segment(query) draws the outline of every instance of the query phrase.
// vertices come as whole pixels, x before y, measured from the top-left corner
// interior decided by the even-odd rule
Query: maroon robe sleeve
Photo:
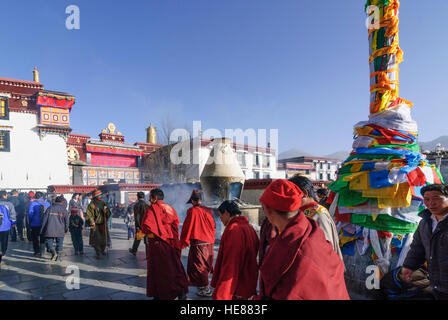
[[[180,237],[181,249],[188,247],[190,244],[190,237],[192,225],[192,216],[193,214],[191,208],[187,211],[186,217],[183,223]]]

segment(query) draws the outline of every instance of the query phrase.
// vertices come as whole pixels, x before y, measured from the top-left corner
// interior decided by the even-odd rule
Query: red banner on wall
[[[118,148],[103,146],[105,147],[87,145],[86,148],[87,152],[98,153],[114,154],[121,155],[125,155],[140,156],[144,154],[144,152],[142,151],[136,150],[116,149]]]
[[[65,96],[61,96],[48,93],[44,93],[40,92],[38,94],[37,100],[37,104],[40,105],[45,106],[62,108],[71,109],[73,106],[75,102],[75,98],[73,97]]]

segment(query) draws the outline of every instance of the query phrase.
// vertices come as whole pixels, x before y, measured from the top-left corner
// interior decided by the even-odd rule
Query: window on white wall
[[[0,97],[0,120],[9,120],[9,109],[8,98],[4,97]]]
[[[264,155],[263,158],[263,167],[268,168],[270,167],[270,157],[268,155]]]
[[[10,150],[10,132],[8,131],[0,131],[0,152],[9,152]]]
[[[253,166],[255,167],[259,167],[260,165],[260,155],[258,154],[253,154]]]
[[[245,154],[244,152],[237,152],[237,158],[240,166],[242,167],[246,167]]]

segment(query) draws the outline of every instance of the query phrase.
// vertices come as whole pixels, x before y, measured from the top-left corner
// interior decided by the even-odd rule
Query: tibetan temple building
[[[0,78],[0,188],[35,189],[42,189],[51,184],[66,184],[70,183],[66,151],[66,144],[67,138],[71,131],[70,124],[70,115],[75,102],[75,97],[67,93],[43,89],[44,85],[39,80],[39,72],[34,68],[34,81],[28,81],[5,78]]]
[[[92,139],[90,136],[78,134],[69,134],[67,144],[67,152],[69,163],[69,169],[73,185],[83,185],[96,186],[108,184],[144,184],[150,182],[150,176],[148,171],[142,168],[142,158],[147,155],[161,148],[156,142],[155,128],[151,125],[147,130],[147,142],[139,142],[132,144],[126,143],[124,135],[118,131],[113,123],[109,123],[107,127],[99,135],[99,139]]]
[[[147,130],[147,141],[130,144],[126,143],[124,135],[116,130],[115,124],[111,123],[99,134],[99,140],[86,135],[71,133],[70,116],[75,103],[75,97],[69,93],[47,90],[39,80],[39,72],[35,67],[33,81],[18,80],[0,77],[0,189],[37,190],[47,190],[48,186],[99,186],[107,184],[124,184],[131,185],[149,183],[149,173],[142,168],[142,158],[162,147],[156,143],[156,129],[151,125]]]

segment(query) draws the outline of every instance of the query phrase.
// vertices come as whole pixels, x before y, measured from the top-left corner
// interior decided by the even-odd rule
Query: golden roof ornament
[[[37,67],[34,67],[33,74],[33,81],[36,82],[40,82],[39,79],[39,70],[38,72]]]
[[[107,127],[107,130],[108,128],[110,134],[115,134],[116,127],[114,123],[109,123]]]
[[[157,137],[156,128],[152,126],[152,123],[151,123],[149,128],[147,128],[147,143],[156,144],[157,144]]]

